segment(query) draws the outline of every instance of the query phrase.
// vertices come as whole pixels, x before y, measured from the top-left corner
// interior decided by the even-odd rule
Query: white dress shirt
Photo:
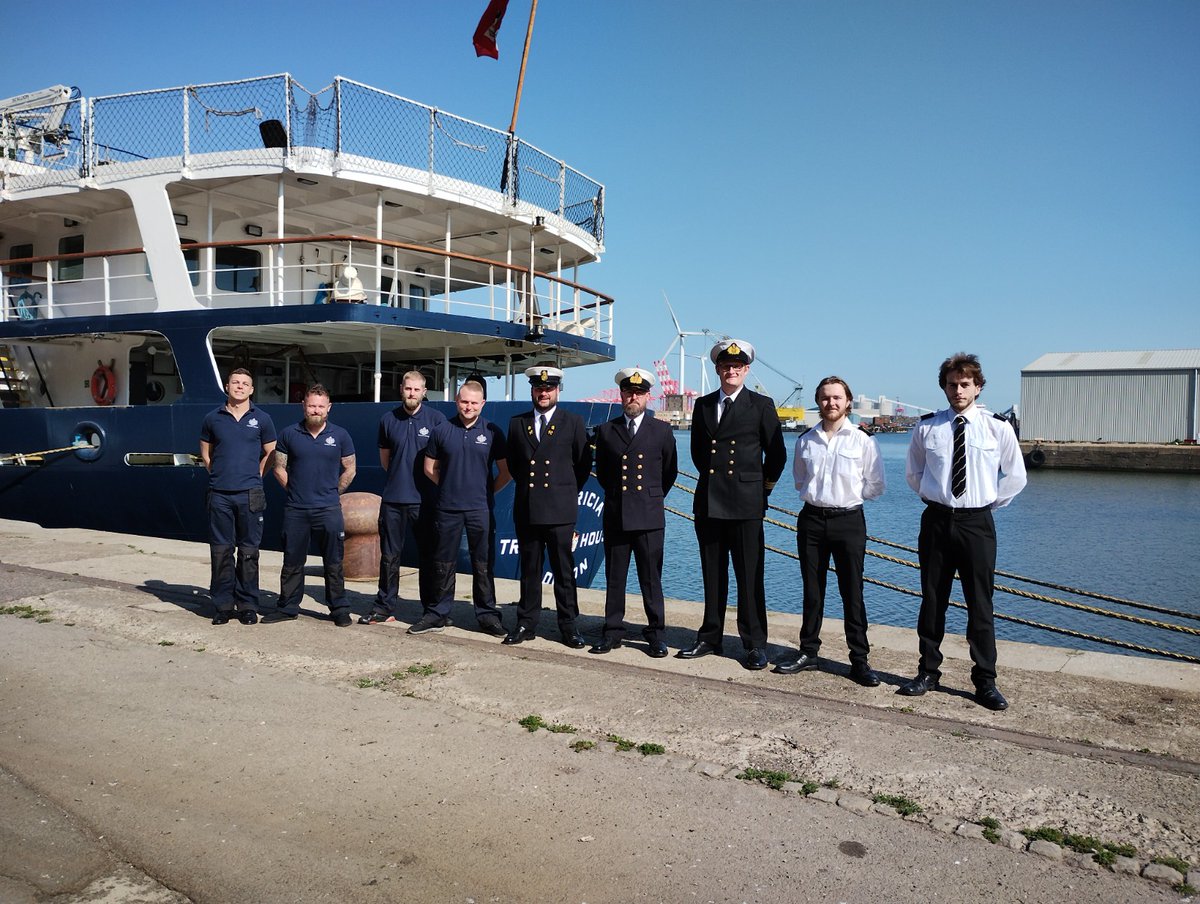
[[[883,465],[876,440],[846,420],[831,437],[827,437],[820,424],[800,434],[796,440],[793,458],[793,471],[796,487],[805,503],[827,508],[851,508],[862,505],[863,501],[877,498],[884,492],[886,484]]]
[[[628,432],[631,420],[635,432],[640,430],[643,419],[645,416],[645,411],[633,418],[625,417],[625,424]]]
[[[719,397],[717,407],[717,415],[718,423],[723,415],[725,408],[724,404],[727,399],[731,403],[735,401],[744,387],[740,387],[737,391],[727,396],[722,389],[719,393]]]
[[[557,407],[556,405],[544,412],[538,411],[535,407],[534,411],[535,431],[535,436],[539,442],[544,438],[538,431],[537,423],[539,418],[545,418],[544,423],[548,429]]]
[[[906,480],[924,500],[955,508],[998,508],[1008,505],[1026,485],[1027,475],[1017,439],[1011,424],[973,405],[961,413],[966,420],[965,431],[967,482],[965,493],[956,499],[951,490],[954,421],[958,414],[951,409],[945,409],[921,420],[913,430],[907,458]]]

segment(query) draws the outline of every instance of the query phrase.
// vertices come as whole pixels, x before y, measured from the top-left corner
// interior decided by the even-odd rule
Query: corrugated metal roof
[[[1110,371],[1133,370],[1187,370],[1200,369],[1200,349],[1179,349],[1175,350],[1070,352],[1047,353],[1022,369],[1022,373],[1054,371]]]

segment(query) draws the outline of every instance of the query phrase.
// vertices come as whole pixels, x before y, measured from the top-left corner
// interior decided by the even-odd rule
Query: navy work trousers
[[[464,531],[473,575],[472,599],[477,620],[501,617],[496,603],[494,581],[494,546],[495,524],[493,513],[488,509],[465,511],[436,511],[435,526],[437,537],[435,560],[438,593],[434,611],[440,618],[449,618],[455,591],[457,555]]]
[[[382,502],[380,508],[378,523],[380,557],[378,591],[373,608],[374,613],[397,616],[400,563],[408,533],[412,529],[418,553],[418,581],[420,601],[425,612],[432,612],[437,602],[439,589],[435,564],[436,540],[433,505]]]
[[[340,505],[317,509],[305,509],[288,505],[284,508],[282,537],[284,548],[279,609],[294,614],[298,612],[304,588],[304,568],[311,540],[315,538],[322,555],[326,604],[333,614],[348,608],[345,591],[343,566],[344,544],[344,523]]]
[[[236,492],[209,491],[208,506],[211,568],[210,595],[217,612],[228,613],[234,611],[256,611],[259,603],[259,548],[262,540],[264,503],[261,489]]]

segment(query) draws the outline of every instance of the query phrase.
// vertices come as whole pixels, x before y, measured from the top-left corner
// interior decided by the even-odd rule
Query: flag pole
[[[521,98],[526,67],[536,12],[538,0],[532,0],[520,69],[509,130],[510,135],[514,134],[516,126]]]

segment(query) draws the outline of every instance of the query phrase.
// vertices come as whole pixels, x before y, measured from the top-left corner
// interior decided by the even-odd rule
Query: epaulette
[[[874,436],[873,432],[864,424],[860,423],[857,428],[869,436]]]
[[[936,412],[929,412],[920,416],[920,420],[924,421],[929,419],[935,416]]]
[[[998,413],[993,413],[993,417],[998,420],[1003,421],[1007,423],[1007,419],[1002,415]]]
[[[798,433],[798,437],[802,436],[811,431],[815,427],[809,426],[804,429]]]

